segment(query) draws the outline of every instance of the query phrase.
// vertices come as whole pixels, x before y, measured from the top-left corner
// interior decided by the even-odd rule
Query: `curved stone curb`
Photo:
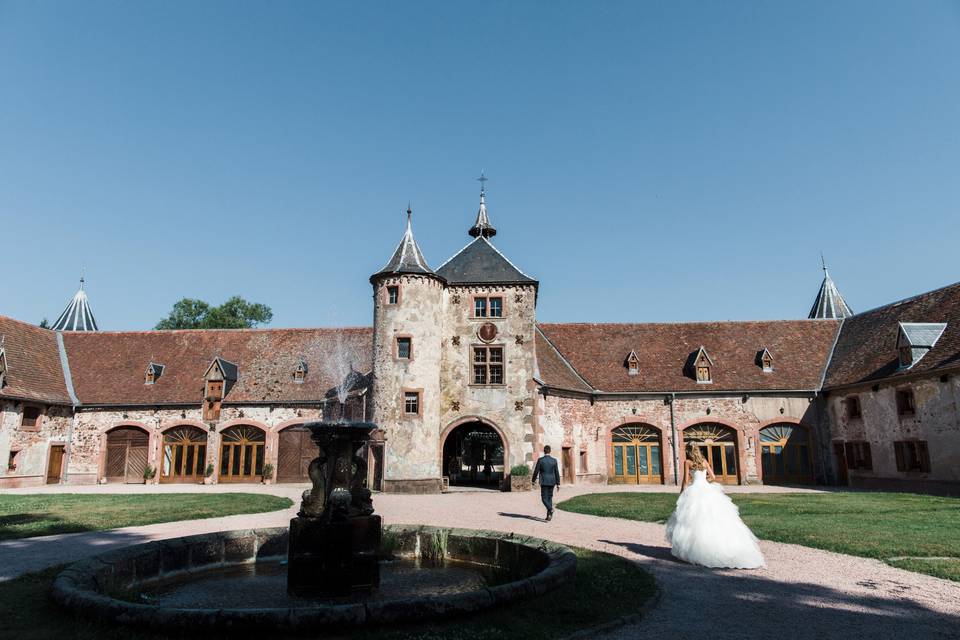
[[[274,630],[289,631],[395,624],[467,614],[499,605],[511,604],[552,591],[574,578],[576,571],[576,556],[569,548],[541,539],[494,532],[407,525],[385,526],[384,533],[399,556],[407,557],[465,559],[487,558],[520,579],[461,593],[377,601],[295,607],[246,609],[180,608],[131,602],[115,597],[141,584],[180,575],[186,572],[286,557],[289,531],[285,528],[253,529],[212,533],[130,546],[72,564],[56,577],[51,592],[56,603],[104,623],[159,628],[177,632]]]

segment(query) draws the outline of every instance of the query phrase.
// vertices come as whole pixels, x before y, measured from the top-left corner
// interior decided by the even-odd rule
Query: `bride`
[[[688,443],[685,450],[686,456],[681,494],[678,499],[675,510],[667,522],[666,534],[674,556],[688,562],[714,568],[758,568],[764,566],[764,559],[757,543],[757,539],[739,517],[739,510],[718,484],[713,484],[714,474],[695,444]],[[693,478],[688,486],[688,478]]]

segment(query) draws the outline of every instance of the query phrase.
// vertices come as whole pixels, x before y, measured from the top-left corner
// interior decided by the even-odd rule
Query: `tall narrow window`
[[[7,469],[11,472],[16,471],[18,465],[20,452],[17,450],[10,450],[8,460],[8,465]]]
[[[420,392],[404,392],[404,413],[410,415],[419,415],[420,411]]]
[[[487,317],[487,298],[478,297],[474,299],[474,317],[481,318]]]
[[[388,286],[387,289],[388,300],[388,304],[393,305],[398,304],[399,298],[399,286]]]
[[[473,348],[473,385],[499,385],[504,383],[504,355],[502,346],[478,346]]]
[[[412,349],[412,339],[409,337],[397,337],[397,359],[411,359]]]
[[[846,398],[846,410],[848,420],[860,419],[862,415],[860,403],[858,396],[850,396]]]
[[[493,297],[481,296],[474,297],[473,318],[499,318],[503,317],[503,298],[500,296]]]
[[[896,391],[897,408],[899,416],[912,415],[915,413],[915,407],[914,396],[912,390],[907,389]]]
[[[502,317],[502,311],[503,307],[502,302],[502,298],[498,297],[490,297],[489,300],[489,313],[490,317],[495,318]]]

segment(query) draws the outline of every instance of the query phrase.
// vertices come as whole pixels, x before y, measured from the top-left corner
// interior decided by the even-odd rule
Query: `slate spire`
[[[481,171],[481,176],[477,179],[481,182],[480,205],[475,224],[468,232],[470,236],[475,237],[481,236],[488,238],[495,236],[497,232],[490,222],[487,211],[485,201],[485,183],[488,179]]]
[[[831,278],[822,255],[821,260],[824,277],[819,291],[808,316],[811,319],[833,319],[844,318],[854,314],[843,298],[834,282]]]
[[[85,277],[80,277],[80,287],[63,312],[51,328],[58,331],[98,331],[98,327],[89,305],[89,301],[84,289]]]
[[[412,208],[408,204],[407,213],[407,220],[405,232],[390,260],[376,275],[414,273],[435,275],[426,262],[413,234],[412,227]]]

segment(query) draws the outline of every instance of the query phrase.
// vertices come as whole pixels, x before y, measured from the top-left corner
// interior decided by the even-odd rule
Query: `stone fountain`
[[[374,514],[370,491],[367,487],[367,443],[377,426],[371,423],[347,423],[313,422],[306,425],[319,449],[319,456],[309,464],[308,473],[313,488],[304,491],[300,510],[290,523],[287,590],[290,595],[304,597],[333,597],[369,592],[379,586],[378,552],[381,540],[382,522],[380,516]]]

